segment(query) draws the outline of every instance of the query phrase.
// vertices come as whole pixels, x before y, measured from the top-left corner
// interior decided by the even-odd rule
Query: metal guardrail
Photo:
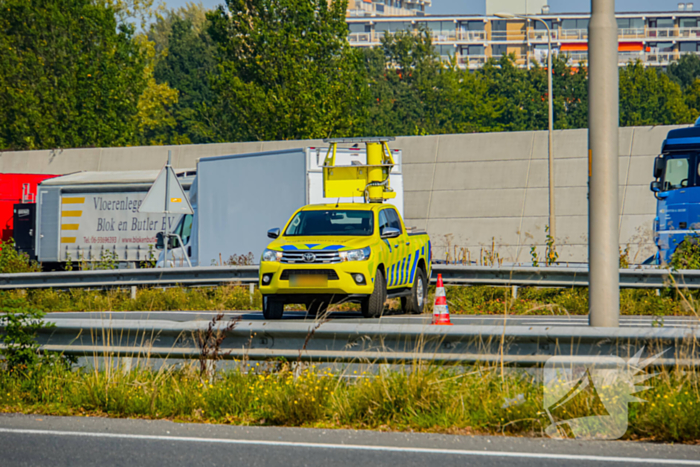
[[[0,274],[0,289],[24,289],[85,287],[96,288],[139,286],[206,286],[236,283],[254,284],[258,282],[258,266],[218,266],[187,268],[98,270],[10,274]],[[447,284],[464,285],[563,287],[588,286],[588,269],[580,267],[493,267],[435,264],[432,269],[434,282],[439,272]],[[685,289],[700,289],[700,270],[636,269],[620,269],[620,288],[662,288],[674,286]]]
[[[229,283],[258,283],[258,266],[223,266],[221,267],[203,267],[189,268],[185,267],[167,268],[96,270],[8,274],[0,274],[0,289],[27,289],[84,287],[97,288],[137,286],[164,286],[181,285],[196,286],[219,285]]]
[[[700,366],[698,339],[700,335],[698,326],[666,328],[592,328],[585,326],[474,325],[430,326],[427,317],[425,323],[395,324],[389,320],[369,323],[341,321],[314,322],[310,321],[241,321],[229,332],[221,347],[221,357],[227,359],[263,360],[276,358],[291,361],[303,361],[365,363],[408,363],[422,361],[462,363],[505,363],[522,366],[542,365],[552,356],[577,358],[615,355],[625,359],[632,357],[637,350],[644,348],[649,356],[665,350],[654,366],[689,365]],[[37,338],[44,350],[62,352],[85,358],[98,357],[114,357],[135,358],[145,362],[153,358],[180,359],[198,358],[199,352],[194,336],[207,330],[208,321],[109,320],[111,319],[55,319],[55,327],[41,330]],[[219,323],[222,329],[227,323]]]

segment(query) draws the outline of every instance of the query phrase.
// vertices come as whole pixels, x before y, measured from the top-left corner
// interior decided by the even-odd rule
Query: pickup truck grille
[[[293,251],[284,251],[282,255],[281,263],[292,264],[325,264],[340,263],[341,261],[340,256],[338,251],[310,250],[305,251],[301,250],[295,250]],[[311,261],[307,261],[310,256],[305,259],[305,255],[309,255],[313,255],[313,259]]]
[[[338,275],[335,270],[331,269],[294,269],[290,270],[286,269],[281,272],[280,279],[283,280],[289,280],[291,275],[324,275],[328,276],[328,280],[337,280],[339,279]]]

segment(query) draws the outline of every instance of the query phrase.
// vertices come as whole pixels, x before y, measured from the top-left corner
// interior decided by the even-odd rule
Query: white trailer
[[[49,264],[81,261],[94,262],[108,259],[120,262],[135,262],[149,260],[149,254],[158,255],[154,250],[157,232],[174,227],[180,215],[169,216],[141,213],[137,210],[160,171],[126,171],[122,172],[82,172],[45,180],[39,185],[36,215],[36,233],[34,241],[35,253],[38,261]],[[194,169],[177,171],[179,180],[185,189],[189,188],[194,178]]]
[[[182,217],[173,232],[183,239],[184,248],[171,237],[168,265],[188,266],[183,254],[187,254],[193,266],[208,266],[227,263],[233,255],[245,255],[252,253],[256,263],[268,242],[267,230],[278,227],[282,228],[293,212],[304,205],[343,202],[364,202],[361,195],[356,198],[325,198],[323,191],[323,178],[322,167],[328,147],[309,147],[304,148],[235,155],[200,158],[197,165],[197,174],[188,195],[195,214]],[[390,174],[390,185],[397,195],[388,202],[396,206],[402,216],[404,206],[401,150],[391,150],[395,164]],[[337,149],[336,165],[354,165],[355,161],[366,160],[364,148]],[[163,266],[164,258],[161,252],[158,265]]]

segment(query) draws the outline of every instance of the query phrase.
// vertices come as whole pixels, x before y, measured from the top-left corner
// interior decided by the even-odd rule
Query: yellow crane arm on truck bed
[[[324,196],[328,198],[335,198],[364,197],[366,202],[375,203],[381,203],[396,196],[390,185],[389,174],[395,164],[388,145],[388,141],[393,141],[394,137],[375,137],[373,138],[345,138],[325,139],[324,142],[330,144],[323,166]],[[339,144],[353,144],[364,143],[366,147],[366,164],[343,166],[336,166],[335,161],[337,146]]]

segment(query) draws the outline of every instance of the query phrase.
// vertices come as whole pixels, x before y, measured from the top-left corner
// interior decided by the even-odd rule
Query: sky
[[[484,0],[432,0],[432,6],[427,9],[426,13],[434,15],[465,14],[485,14]],[[627,11],[637,12],[642,11],[676,11],[679,0],[616,0],[616,10],[620,12]],[[554,13],[575,12],[590,12],[590,0],[550,0],[550,12]],[[189,0],[162,0],[168,8],[176,8],[184,5]],[[224,1],[222,0],[199,0],[207,8],[213,8]],[[700,10],[700,0],[694,2],[696,10]]]

